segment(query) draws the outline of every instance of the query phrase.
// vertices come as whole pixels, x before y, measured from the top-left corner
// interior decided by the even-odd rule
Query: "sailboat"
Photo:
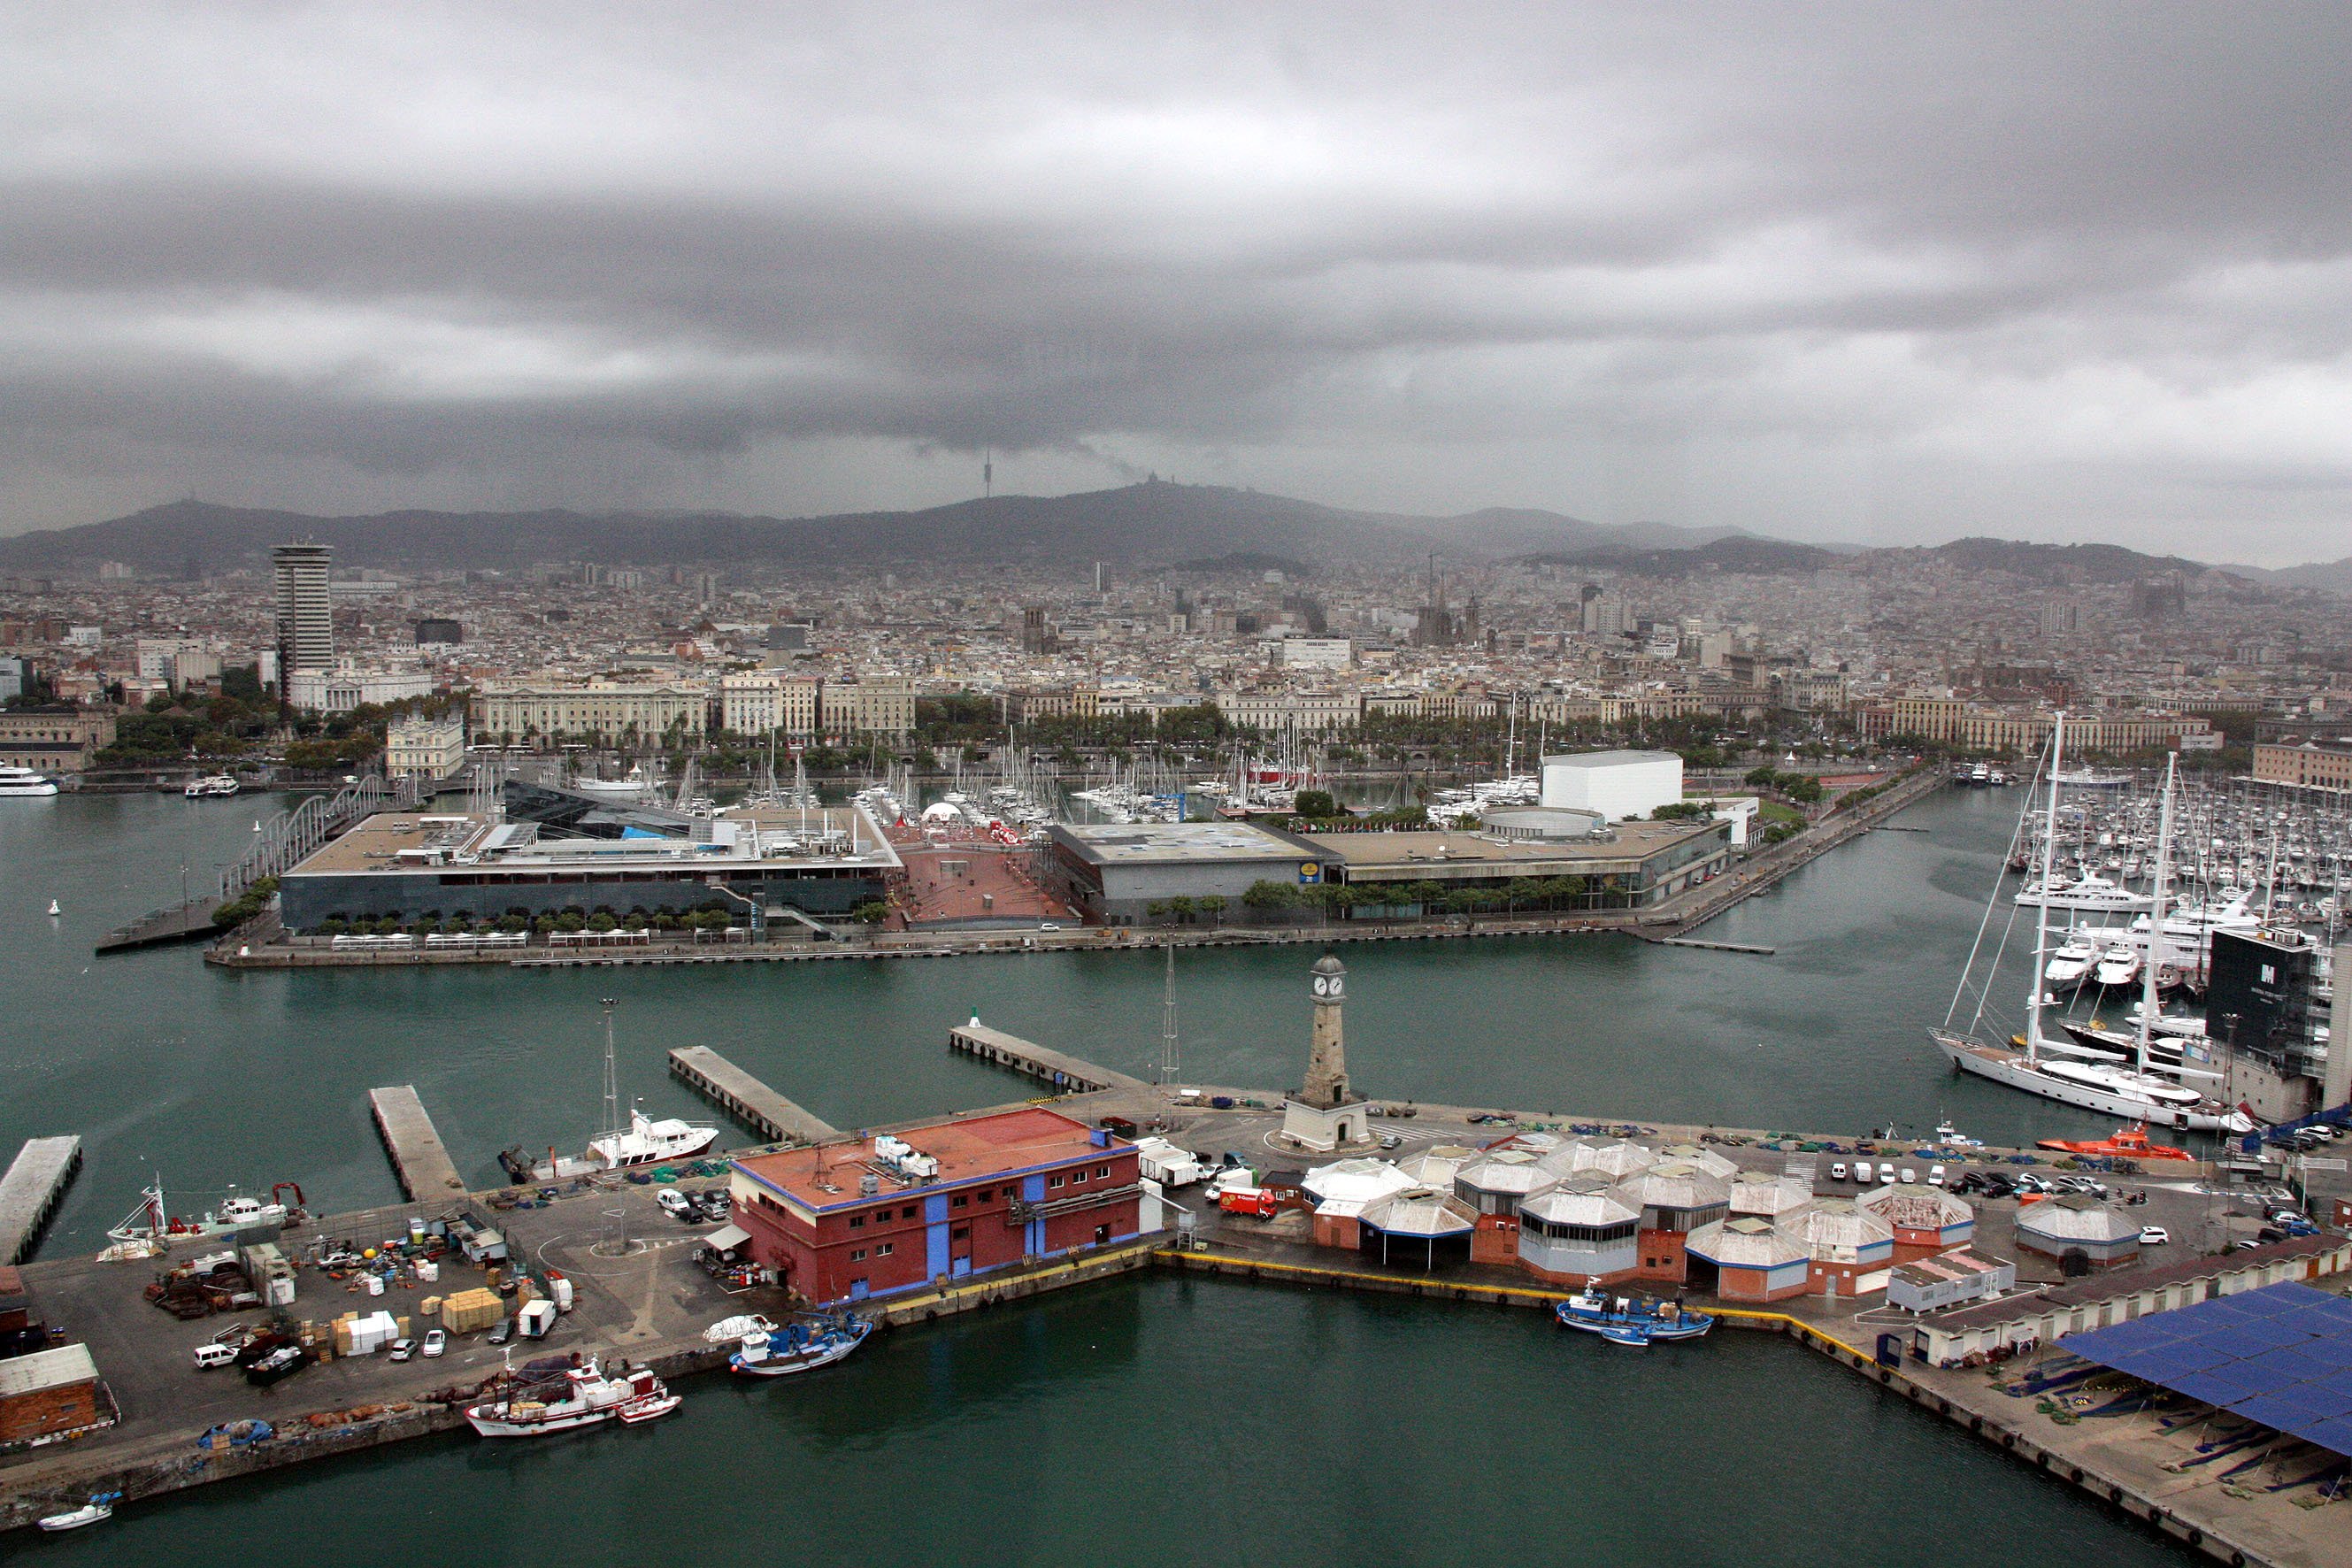
[[[2188,1069],[2175,1068],[2169,1077],[2150,1068],[2147,1019],[2156,1012],[2155,965],[2143,966],[2147,991],[2135,1061],[2042,1032],[2043,979],[2049,956],[2048,904],[2037,905],[2036,946],[2028,973],[2023,1032],[2004,1041],[1983,1037],[1978,1031],[2000,954],[1997,948],[1967,1028],[1954,1026],[1971,978],[1966,969],[1942,1026],[1928,1033],[1955,1068],[2038,1096],[2128,1121],[2195,1131],[2238,1133],[2252,1131],[2252,1116],[2179,1082]],[[2042,843],[2042,885],[2053,885],[2057,829],[2057,783],[2063,769],[2065,716],[2062,711],[2054,721],[2046,776],[2050,781]],[[2160,930],[2171,847],[2172,793],[2169,771],[2160,815],[2158,868],[2150,913]],[[1969,962],[1971,970],[1994,908],[1990,901]],[[2025,841],[2031,795],[2018,829],[2020,841]]]

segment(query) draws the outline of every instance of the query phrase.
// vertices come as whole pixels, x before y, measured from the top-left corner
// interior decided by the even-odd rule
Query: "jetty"
[[[413,1085],[371,1089],[369,1098],[374,1121],[404,1192],[415,1202],[463,1197],[467,1190]]]
[[[211,937],[218,931],[212,916],[223,900],[216,897],[206,897],[151,912],[132,921],[107,931],[94,946],[94,953],[101,955]]]
[[[837,1134],[837,1129],[811,1113],[719,1053],[704,1046],[675,1047],[667,1053],[670,1072],[746,1125],[773,1140],[813,1143]]]
[[[0,1264],[11,1265],[22,1262],[31,1252],[82,1162],[81,1140],[76,1134],[27,1139],[0,1182]]]
[[[1087,1093],[1111,1089],[1151,1093],[1154,1087],[1139,1078],[1116,1071],[980,1024],[976,1019],[949,1031],[950,1049],[1000,1066],[1048,1085],[1058,1093]]]

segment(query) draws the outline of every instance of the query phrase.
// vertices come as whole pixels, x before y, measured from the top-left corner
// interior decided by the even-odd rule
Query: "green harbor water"
[[[685,1563],[731,1549],[963,1563],[1122,1562],[1168,1555],[1265,1563],[1604,1562],[1631,1564],[1883,1563],[1994,1549],[2003,1563],[2178,1563],[2186,1555],[1782,1342],[1731,1335],[1639,1358],[1559,1335],[1536,1315],[1149,1278],[879,1340],[856,1360],[794,1386],[752,1388],[698,1380],[679,1417],[653,1428],[510,1447],[441,1439],[142,1504],[86,1536],[0,1548],[46,1559],[160,1565],[236,1554],[300,1561],[353,1547],[514,1562]],[[247,839],[260,802],[72,796],[0,803],[0,936],[9,953],[0,1055],[0,1158],[35,1133],[80,1132],[89,1159],[43,1255],[94,1249],[155,1169],[180,1207],[288,1179],[329,1209],[397,1198],[363,1103],[373,1085],[415,1082],[462,1169],[488,1184],[501,1146],[581,1142],[597,1115],[600,996],[618,997],[624,1089],[658,1112],[708,1113],[663,1068],[671,1046],[708,1043],[844,1127],[1019,1097],[1023,1083],[946,1053],[945,1030],[970,1016],[1116,1067],[1140,1068],[1157,1055],[1162,970],[1155,954],[1114,954],[524,973],[425,968],[227,975],[179,948],[98,961],[89,947],[105,929],[210,881]],[[1852,1131],[1954,1121],[2000,1142],[2103,1125],[1950,1072],[1923,1035],[1948,1005],[2015,810],[2000,794],[1950,792],[1843,849],[1706,928],[1706,937],[1776,946],[1773,958],[1648,946],[1618,937],[1349,945],[1350,1068],[1368,1093],[1605,1116]],[[1276,1088],[1296,1076],[1305,1047],[1307,949],[1185,953],[1177,971],[1186,1079]]]

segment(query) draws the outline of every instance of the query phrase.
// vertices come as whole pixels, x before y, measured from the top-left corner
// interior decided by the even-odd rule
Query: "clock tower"
[[[1345,1060],[1342,1020],[1347,971],[1336,956],[1327,954],[1312,967],[1310,980],[1314,1009],[1309,1058],[1303,1086],[1297,1096],[1286,1101],[1283,1141],[1300,1150],[1326,1153],[1370,1145],[1367,1106],[1350,1089]]]
[[[1311,986],[1314,998],[1310,1057],[1301,1098],[1307,1104],[1320,1108],[1335,1107],[1349,1100],[1343,1042],[1342,1014],[1346,969],[1335,956],[1328,954],[1313,966]]]

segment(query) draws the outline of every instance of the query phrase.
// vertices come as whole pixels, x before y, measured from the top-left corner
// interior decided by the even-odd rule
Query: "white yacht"
[[[2069,932],[2065,940],[2052,953],[2044,969],[2044,979],[2053,986],[2079,986],[2089,974],[2103,950],[2084,931],[2078,929]]]
[[[59,794],[59,785],[55,780],[28,769],[8,764],[0,764],[0,796],[52,796]]]
[[[190,799],[225,797],[233,796],[239,793],[240,787],[237,780],[230,774],[222,773],[204,777],[191,782],[184,789],[184,797]]]
[[[2138,978],[2142,965],[2140,952],[2127,943],[2119,942],[2108,946],[2101,955],[2093,973],[2093,983],[2103,988],[2117,989],[2128,986]]]
[[[2147,908],[2150,900],[2146,895],[2134,893],[2094,871],[2071,883],[2049,875],[2020,890],[2014,901],[2020,906],[2106,911],[2140,910]]]

